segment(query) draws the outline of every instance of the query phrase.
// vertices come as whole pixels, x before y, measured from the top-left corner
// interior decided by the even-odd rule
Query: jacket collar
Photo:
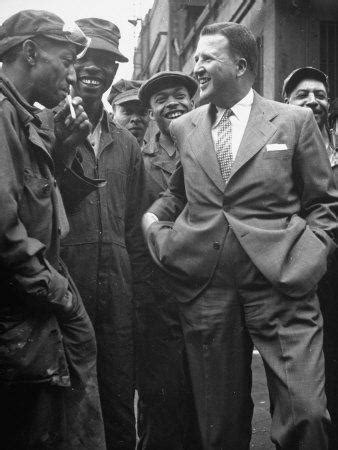
[[[247,126],[244,133],[236,158],[233,165],[228,183],[229,184],[232,178],[238,171],[244,165],[264,146],[267,141],[276,131],[276,127],[271,121],[278,113],[272,102],[269,101],[260,96],[254,91],[254,98]],[[208,175],[222,192],[224,192],[226,185],[222,177],[215,152],[209,149],[214,149],[214,145],[211,133],[211,129],[215,119],[216,108],[213,104],[209,104],[195,110],[194,114],[190,114],[192,126],[187,141],[191,143],[191,148],[199,162]]]
[[[37,114],[41,111],[39,109],[29,104],[21,95],[17,89],[11,81],[2,73],[0,76],[0,90],[7,99],[12,103],[16,110],[20,120],[24,125],[34,121],[38,126],[42,124]]]

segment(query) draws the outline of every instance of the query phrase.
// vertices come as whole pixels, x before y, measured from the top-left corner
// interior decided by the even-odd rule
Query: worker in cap
[[[171,283],[165,274],[152,263],[151,282],[145,281],[142,292],[147,292],[147,302],[137,296],[135,300],[136,307],[137,359],[137,387],[139,395],[139,438],[138,449],[200,449],[197,421],[192,399],[190,382],[187,376],[183,337],[180,332],[179,315],[177,304],[171,289]],[[170,135],[169,129],[170,123],[193,109],[193,97],[197,89],[197,82],[191,77],[179,71],[163,71],[155,74],[140,87],[139,97],[143,104],[148,107],[151,120],[156,124],[158,131],[150,139],[142,150],[147,176],[147,201],[149,207],[161,192],[165,190],[179,160],[179,154]]]
[[[328,142],[328,137],[326,134],[326,128],[328,124],[329,98],[328,100],[328,79],[325,73],[318,69],[313,67],[302,67],[294,70],[286,77],[283,84],[282,95],[286,103],[293,104],[299,106],[308,106],[313,112],[318,125],[326,141]]]
[[[149,175],[148,180],[148,192],[150,196],[149,201],[151,204],[155,200],[160,192],[166,189],[168,180],[174,169],[178,160],[179,156],[169,133],[169,126],[172,121],[191,110],[194,104],[193,99],[197,89],[197,82],[190,76],[178,71],[164,71],[155,74],[140,87],[139,94],[139,98],[142,103],[149,108],[149,113],[150,117],[156,124],[159,131],[142,151],[146,169]]]
[[[85,49],[87,40],[79,30],[70,32],[59,17],[46,11],[25,10],[13,15],[0,26],[0,57],[3,63],[0,78],[0,201],[1,215],[0,238],[1,283],[0,328],[0,345],[1,447],[5,449],[78,449],[79,442],[85,442],[88,449],[105,449],[104,434],[96,374],[96,345],[94,331],[76,288],[59,256],[60,237],[67,233],[68,223],[59,191],[52,157],[61,147],[66,151],[84,140],[90,129],[88,118],[78,97],[72,99],[72,114],[68,103],[64,100],[76,78],[74,64],[77,55]],[[52,131],[46,119],[52,115],[42,115],[33,103],[37,102],[49,108],[55,107],[62,100]]]
[[[95,329],[98,349],[98,376],[107,448],[117,450],[134,450],[136,442],[134,408],[134,357],[132,287],[132,279],[137,280],[137,271],[140,249],[144,247],[142,235],[139,227],[142,211],[145,177],[141,152],[136,139],[126,130],[115,122],[103,105],[102,96],[112,84],[119,62],[126,62],[127,58],[119,50],[120,33],[115,24],[99,18],[85,18],[75,22],[92,41],[85,55],[76,62],[77,81],[74,87],[75,94],[80,96],[93,128],[86,142],[77,147],[77,161],[81,162],[85,176],[107,180],[105,186],[90,193],[79,203],[74,202],[75,184],[61,183],[62,191],[70,221],[70,233],[62,242],[62,255],[83,297],[84,302]]]
[[[338,348],[338,336],[336,324],[338,316],[338,284],[337,280],[338,262],[337,249],[330,260],[327,273],[319,283],[317,292],[320,303],[324,321],[324,347],[326,378],[326,391],[328,407],[332,422],[329,433],[330,449],[338,448],[338,399],[337,388],[338,378],[337,374]],[[308,107],[312,110],[323,137],[337,187],[338,187],[338,154],[333,139],[334,131],[330,130],[328,122],[329,102],[328,92],[329,88],[327,75],[319,69],[311,67],[302,67],[296,69],[289,74],[284,81],[282,94],[286,102],[295,105]]]
[[[149,117],[148,108],[142,104],[138,97],[138,91],[142,84],[142,81],[121,79],[117,83],[113,84],[107,101],[112,105],[115,121],[126,128],[134,135],[141,148],[145,143],[144,138],[149,122]]]

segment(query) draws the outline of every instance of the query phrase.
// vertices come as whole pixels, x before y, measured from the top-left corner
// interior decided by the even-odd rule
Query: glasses
[[[68,41],[73,44],[83,47],[83,50],[77,54],[77,60],[83,57],[87,51],[91,43],[91,38],[87,37],[77,24],[73,22],[65,22],[63,28],[63,32]]]

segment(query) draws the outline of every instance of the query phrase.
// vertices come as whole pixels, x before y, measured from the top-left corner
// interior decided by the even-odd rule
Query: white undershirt
[[[234,161],[235,160],[245,129],[247,125],[253,101],[254,96],[252,88],[246,96],[233,106],[232,105],[231,109],[233,113],[229,118],[232,126],[232,141],[231,148]],[[214,146],[217,139],[217,133],[220,121],[224,113],[225,109],[217,107],[217,111],[216,118],[215,122],[211,130]]]

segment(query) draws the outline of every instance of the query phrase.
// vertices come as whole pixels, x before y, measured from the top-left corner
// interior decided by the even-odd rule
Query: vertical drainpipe
[[[172,70],[172,27],[173,23],[172,16],[172,9],[171,0],[167,0],[168,4],[168,20],[167,41],[167,45],[166,66],[166,70]]]

